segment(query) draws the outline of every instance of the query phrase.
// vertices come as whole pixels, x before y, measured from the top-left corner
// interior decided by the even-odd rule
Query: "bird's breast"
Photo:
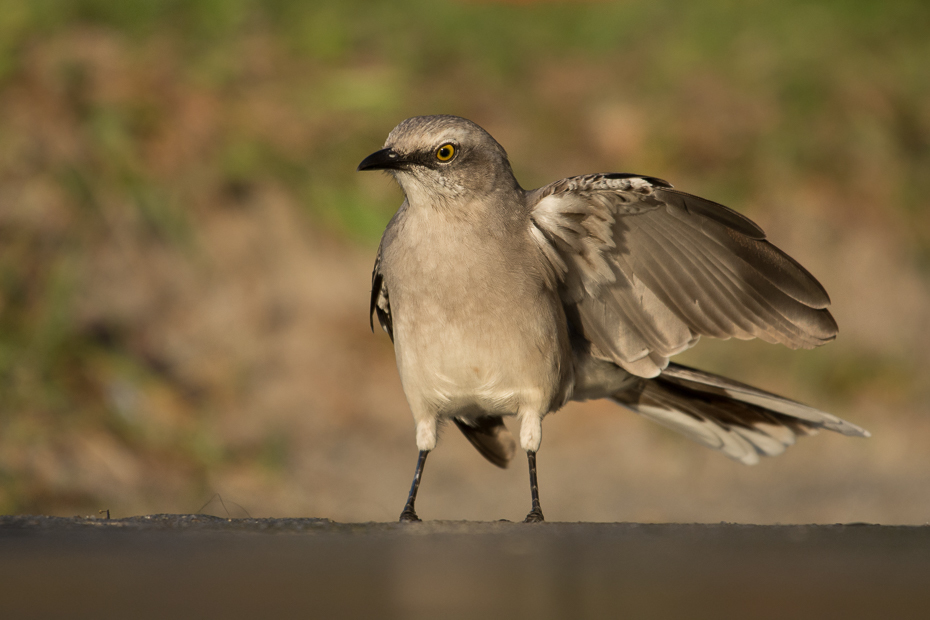
[[[444,230],[434,225],[416,230],[420,234],[398,236],[384,252],[384,277],[390,293],[397,363],[408,400],[422,402],[441,415],[515,414],[524,407],[547,410],[560,406],[571,380],[571,366],[565,318],[557,294],[523,264],[525,248],[515,247],[520,241],[479,234],[467,226]]]

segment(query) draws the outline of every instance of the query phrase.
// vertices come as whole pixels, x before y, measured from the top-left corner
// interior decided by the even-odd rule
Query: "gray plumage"
[[[715,375],[669,363],[669,358],[694,345],[701,336],[763,340],[796,348],[811,348],[834,339],[837,332],[826,291],[809,272],[771,243],[755,223],[726,207],[676,190],[662,179],[628,174],[594,174],[564,179],[532,191],[524,191],[515,180],[505,150],[477,124],[451,115],[408,118],[390,133],[383,149],[363,160],[358,170],[381,169],[391,172],[407,196],[383,235],[372,277],[371,312],[393,340],[401,380],[416,423],[420,460],[402,520],[417,520],[413,505],[425,455],[436,446],[438,424],[451,418],[481,454],[497,465],[506,467],[516,447],[501,416],[518,416],[521,446],[530,456],[533,509],[527,521],[543,520],[536,489],[535,457],[541,441],[541,420],[570,399],[608,398],[741,462],[754,463],[760,455],[779,454],[799,436],[824,428],[849,435],[868,436],[865,430],[821,411]]]

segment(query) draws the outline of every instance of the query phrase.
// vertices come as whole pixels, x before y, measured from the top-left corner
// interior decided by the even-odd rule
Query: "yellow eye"
[[[446,143],[439,147],[435,153],[435,157],[442,162],[448,162],[454,157],[455,153],[455,149],[454,145],[450,143]]]

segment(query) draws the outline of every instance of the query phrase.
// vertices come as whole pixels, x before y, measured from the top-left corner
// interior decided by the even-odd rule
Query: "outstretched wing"
[[[386,286],[380,269],[382,258],[382,247],[379,248],[372,274],[372,279],[370,305],[370,324],[373,332],[373,323],[374,315],[377,314],[379,323],[384,330],[390,337],[393,343],[393,328],[388,291]]]
[[[559,280],[566,311],[573,324],[592,345],[592,353],[643,377],[657,376],[668,363],[668,358],[695,344],[700,336],[749,339],[756,337],[793,348],[811,348],[836,338],[837,325],[827,309],[830,300],[825,290],[809,272],[765,239],[765,234],[755,223],[725,206],[677,191],[660,179],[624,174],[598,174],[564,179],[528,194],[534,237]]]

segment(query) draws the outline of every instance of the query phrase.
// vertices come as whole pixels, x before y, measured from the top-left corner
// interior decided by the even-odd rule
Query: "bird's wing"
[[[373,332],[373,323],[374,315],[377,314],[380,325],[393,341],[393,327],[388,290],[383,278],[381,271],[382,253],[383,242],[379,248],[373,269],[372,278],[370,306],[370,324]]]
[[[676,190],[660,179],[624,174],[597,174],[564,179],[529,193],[533,236],[560,283],[563,302],[575,328],[592,344],[592,354],[617,363],[631,373],[644,377],[658,376],[670,357],[693,345],[700,336],[749,339],[754,337],[793,348],[811,348],[836,338],[837,326],[827,308],[830,302],[826,291],[808,271],[765,239],[765,233],[749,219],[724,206]]]

